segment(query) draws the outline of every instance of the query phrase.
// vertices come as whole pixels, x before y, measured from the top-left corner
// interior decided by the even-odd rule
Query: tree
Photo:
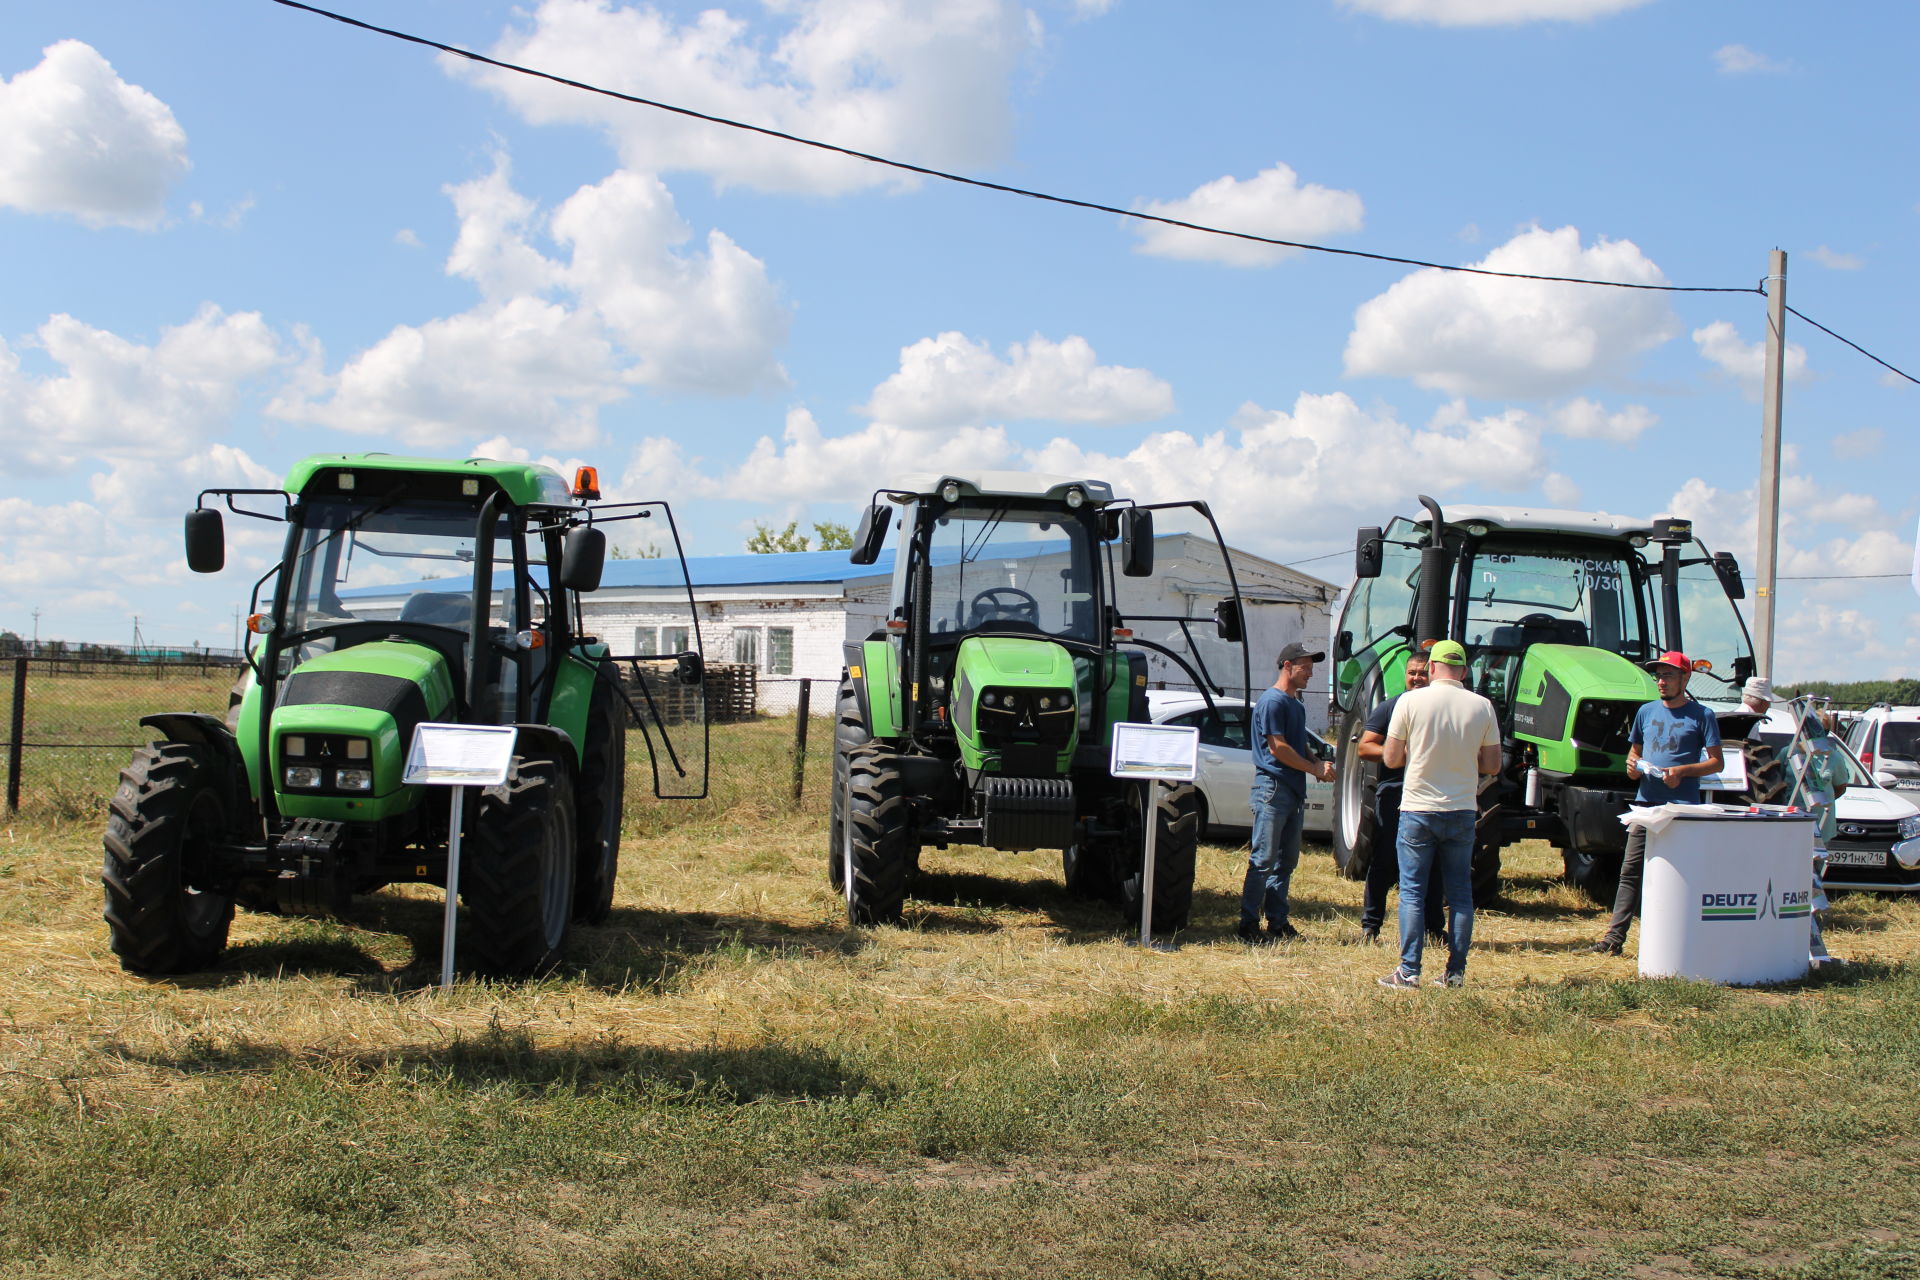
[[[756,521],[755,531],[746,542],[746,550],[750,553],[768,554],[804,551],[809,549],[809,539],[804,535],[797,533],[797,521],[791,521],[784,529],[777,532]]]
[[[816,522],[813,526],[820,550],[851,550],[853,546],[852,534],[847,525],[833,522]]]
[[[26,641],[16,633],[8,630],[0,632],[0,657],[15,657],[25,655],[28,647]]]
[[[664,554],[663,549],[655,544],[643,542],[627,546],[616,544],[609,544],[607,554],[610,559],[650,559],[661,558]]]

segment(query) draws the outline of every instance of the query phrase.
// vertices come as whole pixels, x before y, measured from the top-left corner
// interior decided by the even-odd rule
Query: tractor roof
[[[1090,505],[1101,506],[1114,500],[1112,486],[1103,481],[1041,473],[1012,471],[942,472],[911,473],[889,488],[899,492],[910,492],[918,496],[935,496],[949,480],[959,483],[964,494],[992,497],[1051,499],[1064,502],[1069,488],[1080,487]]]
[[[418,458],[378,453],[313,455],[296,463],[288,475],[286,491],[302,495],[319,475],[360,471],[400,472],[444,476],[476,476],[490,479],[517,505],[569,505],[571,498],[570,486],[560,474],[544,466],[482,458],[459,460]]]
[[[1504,529],[1534,532],[1558,532],[1624,539],[1636,534],[1646,536],[1653,532],[1653,522],[1647,519],[1596,512],[1580,512],[1542,508],[1463,505],[1443,507],[1447,524],[1457,527],[1471,522]],[[1414,518],[1414,523],[1424,525],[1428,522],[1424,516]]]

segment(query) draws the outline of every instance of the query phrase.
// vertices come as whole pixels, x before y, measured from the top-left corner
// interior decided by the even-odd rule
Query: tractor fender
[[[511,726],[517,731],[515,755],[521,757],[549,757],[566,762],[569,767],[577,771],[579,756],[573,741],[566,731],[554,725],[535,723],[519,723]]]
[[[239,743],[232,730],[219,718],[204,713],[168,712],[151,714],[141,717],[138,723],[156,734],[161,740],[205,747],[212,756],[220,779],[227,811],[238,824],[242,816],[255,811],[246,763]]]

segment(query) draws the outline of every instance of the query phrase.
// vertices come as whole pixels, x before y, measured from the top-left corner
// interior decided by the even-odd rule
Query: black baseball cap
[[[1326,654],[1322,651],[1311,650],[1306,644],[1299,642],[1292,642],[1282,648],[1278,657],[1278,663],[1302,660],[1309,660],[1317,663],[1325,660]]]

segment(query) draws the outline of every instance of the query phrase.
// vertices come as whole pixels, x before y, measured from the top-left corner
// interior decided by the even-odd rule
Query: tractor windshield
[[[1468,567],[1464,639],[1471,646],[1512,651],[1533,643],[1548,642],[1599,647],[1639,661],[1650,652],[1644,597],[1624,547],[1617,550],[1603,543],[1543,544],[1536,540],[1489,539],[1478,546]]]
[[[1097,585],[1090,529],[1056,509],[1027,510],[1011,505],[952,506],[934,519],[929,535],[930,591],[927,602],[930,634],[968,632],[992,623],[1026,624],[1042,632],[1092,643],[1098,639]]]

